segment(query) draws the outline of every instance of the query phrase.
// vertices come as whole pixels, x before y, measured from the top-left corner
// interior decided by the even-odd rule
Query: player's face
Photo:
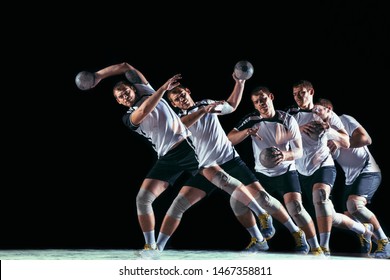
[[[189,91],[185,89],[181,89],[180,92],[176,93],[172,93],[170,97],[172,105],[182,110],[186,110],[187,109],[193,105],[192,99],[191,99]]]
[[[131,107],[134,103],[136,95],[134,89],[127,85],[124,85],[115,90],[114,95],[118,103],[127,107]]]
[[[271,117],[269,116],[272,112],[273,104],[271,96],[264,92],[260,91],[258,95],[253,95],[252,94],[251,99],[256,110],[258,110],[261,115],[267,117]]]
[[[312,90],[301,86],[299,86],[293,88],[293,93],[294,99],[296,103],[298,106],[299,107],[303,109],[310,109],[310,107],[312,103],[312,96],[313,98]]]
[[[322,120],[326,121],[330,115],[331,113],[330,109],[327,108],[321,105],[315,105],[313,109],[313,113],[314,113],[319,116]]]

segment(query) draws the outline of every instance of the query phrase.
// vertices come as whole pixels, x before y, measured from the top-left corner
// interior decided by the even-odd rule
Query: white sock
[[[258,227],[256,226],[258,225],[254,225],[254,226],[247,228],[246,228],[249,233],[250,233],[251,237],[255,237],[259,242],[262,242],[264,239]]]
[[[360,235],[360,234],[364,234],[366,230],[365,226],[362,223],[358,222],[354,222],[351,229],[353,231]]]
[[[311,237],[313,238],[307,239],[307,241],[309,244],[311,248],[311,249],[318,248],[320,245],[319,244],[316,236]]]
[[[294,223],[290,217],[286,222],[283,223],[283,225],[291,232],[289,233],[297,232],[299,231],[299,227],[297,227]]]
[[[146,244],[153,245],[156,243],[155,238],[154,230],[147,232],[143,232],[144,237],[145,241]]]
[[[381,226],[379,229],[374,231],[375,234],[379,240],[382,239],[387,239],[387,237],[382,228]]]
[[[324,232],[326,233],[321,233],[319,234],[320,238],[320,246],[324,247],[329,249],[329,242],[330,236],[330,232]]]
[[[250,208],[258,217],[261,214],[265,214],[266,212],[257,202],[254,198],[248,205],[249,210]]]
[[[169,235],[163,234],[165,233],[160,232],[157,239],[157,244],[158,250],[163,251],[165,247],[167,242],[171,236]]]

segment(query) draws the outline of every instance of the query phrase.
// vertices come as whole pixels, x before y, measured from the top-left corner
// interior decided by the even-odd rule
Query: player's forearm
[[[236,109],[240,103],[241,102],[244,89],[245,80],[240,81],[242,82],[238,81],[236,82],[233,90],[227,101],[231,106],[233,109],[233,111],[236,110]]]
[[[199,120],[202,116],[206,114],[205,106],[199,110],[191,114],[181,117],[182,122],[188,127],[190,127]]]
[[[301,149],[296,148],[292,148],[290,151],[284,152],[284,160],[289,161],[298,159],[302,157],[303,155],[303,150]]]
[[[372,144],[372,140],[368,133],[362,128],[357,128],[359,129],[356,129],[350,138],[350,148],[357,148],[370,145]]]
[[[228,136],[228,139],[233,143],[231,144],[236,145],[240,143],[246,138],[249,136],[248,131],[248,129],[247,129],[240,131],[236,129],[234,129],[230,131],[227,136]]]
[[[124,74],[125,72],[130,70],[134,70],[134,67],[129,64],[124,62],[124,63],[117,64],[106,67],[94,73],[98,78],[103,79],[112,76]]]
[[[343,148],[348,148],[350,147],[350,143],[348,134],[340,131],[336,131],[336,130],[330,127],[327,131],[328,135],[329,138],[334,140],[338,142],[339,146]]]

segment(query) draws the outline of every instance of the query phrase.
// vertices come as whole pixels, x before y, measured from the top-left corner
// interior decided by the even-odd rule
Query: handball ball
[[[278,148],[274,147],[269,147],[267,148],[262,150],[259,157],[262,165],[267,168],[272,168],[276,166],[274,159],[276,156],[280,155],[281,151]]]
[[[244,60],[237,62],[234,68],[234,73],[237,78],[242,80],[246,80],[252,77],[253,73],[254,73],[254,69],[253,65],[249,62]]]
[[[322,122],[320,121],[312,121],[311,123],[313,128],[313,132],[309,134],[309,137],[313,139],[314,140],[318,140],[323,133],[324,133],[325,129]]]
[[[76,84],[78,88],[82,90],[86,90],[90,89],[94,86],[95,82],[95,74],[87,71],[82,71],[78,73],[75,79]]]

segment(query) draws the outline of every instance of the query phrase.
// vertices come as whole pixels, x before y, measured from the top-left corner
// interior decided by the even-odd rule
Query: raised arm
[[[241,102],[246,80],[242,80],[237,78],[233,72],[232,76],[235,81],[235,84],[234,88],[227,101],[232,108],[232,112],[236,110],[240,102]]]
[[[244,89],[245,83],[246,80],[238,79],[233,72],[232,76],[235,81],[235,85],[232,92],[226,101],[222,101],[220,104],[222,105],[215,108],[214,113],[218,113],[220,115],[230,114],[236,110],[238,106],[241,101]]]
[[[131,119],[130,119],[133,124],[136,125],[140,124],[146,117],[146,116],[154,110],[166,91],[171,89],[179,85],[180,84],[179,79],[181,79],[181,74],[177,74],[172,77],[165,83],[154,93],[147,98],[131,115]]]
[[[95,75],[95,83],[93,87],[94,87],[102,80],[108,77],[118,75],[125,74],[127,79],[132,83],[135,84],[148,84],[148,82],[144,75],[137,69],[131,65],[125,62],[122,63],[113,65],[104,68],[94,73]]]

